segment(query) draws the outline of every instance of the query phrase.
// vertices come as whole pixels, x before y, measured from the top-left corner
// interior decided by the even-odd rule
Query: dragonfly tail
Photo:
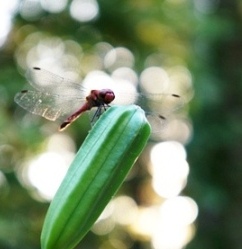
[[[83,113],[84,112],[91,109],[93,107],[89,104],[91,103],[86,102],[80,109],[70,116],[60,125],[59,130],[59,131],[63,131],[65,129],[74,121],[82,115]]]
[[[64,130],[69,126],[71,122],[67,121],[66,121],[62,123],[59,128],[59,131],[63,131]]]

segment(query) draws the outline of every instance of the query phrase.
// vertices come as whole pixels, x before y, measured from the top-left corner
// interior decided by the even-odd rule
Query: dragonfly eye
[[[104,89],[100,91],[100,95],[99,95],[101,99],[102,99],[105,104],[108,104],[112,102],[115,98],[114,92],[112,90],[108,89]]]
[[[111,91],[112,92],[107,92],[105,95],[105,102],[108,103],[112,102],[114,100],[115,96],[113,92]]]

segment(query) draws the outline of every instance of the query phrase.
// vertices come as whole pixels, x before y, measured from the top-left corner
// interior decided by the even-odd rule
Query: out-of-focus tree
[[[169,125],[173,128],[162,139],[179,141],[162,143],[157,138],[150,142],[137,164],[115,198],[99,220],[77,248],[159,248],[240,248],[241,244],[241,197],[242,193],[241,174],[241,113],[242,85],[241,80],[242,49],[241,26],[242,6],[241,1],[212,0],[148,0],[136,1],[74,0],[70,1],[26,0],[22,1],[12,0],[1,4],[0,17],[0,174],[0,249],[40,248],[39,239],[41,229],[48,204],[74,155],[76,148],[80,146],[90,128],[88,119],[85,115],[62,134],[57,133],[57,125],[25,112],[13,102],[15,93],[27,86],[25,76],[26,71],[33,66],[39,66],[77,82],[87,81],[98,71],[95,81],[128,81],[142,90],[142,84],[173,83],[170,90],[177,91],[184,99],[184,109],[178,114],[179,118]],[[158,156],[159,167],[152,166],[156,152]],[[190,170],[186,159],[184,145],[186,145]],[[193,97],[194,87],[196,94],[188,108],[187,103]],[[194,226],[198,206],[199,213]],[[174,163],[174,158],[183,162]],[[39,180],[44,175],[44,182]]]
[[[190,183],[188,189],[190,194],[196,198],[200,211],[197,226],[197,232],[195,238],[187,248],[240,248],[241,244],[241,211],[241,180],[241,130],[240,126],[241,120],[241,88],[242,84],[241,71],[242,56],[241,51],[242,44],[241,29],[241,20],[242,16],[241,7],[241,1],[205,1],[195,1],[198,12],[198,25],[195,32],[195,40],[194,45],[196,57],[192,66],[196,91],[196,99],[192,108],[195,133],[192,141],[188,147],[189,161],[194,168],[191,171]],[[207,8],[210,4],[212,8]]]

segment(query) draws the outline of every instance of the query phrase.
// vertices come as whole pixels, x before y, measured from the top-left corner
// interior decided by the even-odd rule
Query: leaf
[[[137,106],[133,105],[129,106],[116,106],[112,107],[102,115],[89,134],[78,152],[49,208],[44,224],[41,236],[41,241],[42,249],[72,249],[84,237],[118,189],[146,144],[150,134],[150,127],[145,117],[143,110]]]

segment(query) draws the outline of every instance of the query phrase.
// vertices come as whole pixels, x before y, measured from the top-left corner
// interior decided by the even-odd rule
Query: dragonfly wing
[[[172,94],[168,93],[169,94],[149,94],[141,95],[139,99],[139,101],[141,104],[142,105],[147,106],[150,112],[158,113],[162,116],[166,116],[172,114],[172,112],[173,112],[181,108],[184,104],[182,97],[176,94]]]
[[[27,76],[26,76],[29,80],[29,82],[36,90],[50,92],[48,93],[67,95],[80,94],[80,90],[81,88],[80,84],[74,82],[70,80],[52,73],[44,69],[37,67],[33,67],[27,71]]]
[[[83,104],[84,99],[80,98],[76,98],[71,99],[70,96],[66,97],[67,96],[54,95],[47,93],[36,91],[23,90],[25,91],[20,92],[16,94],[14,99],[16,103],[26,110],[34,114],[39,115],[49,120],[54,121],[58,119],[62,119],[62,120],[75,111]]]

